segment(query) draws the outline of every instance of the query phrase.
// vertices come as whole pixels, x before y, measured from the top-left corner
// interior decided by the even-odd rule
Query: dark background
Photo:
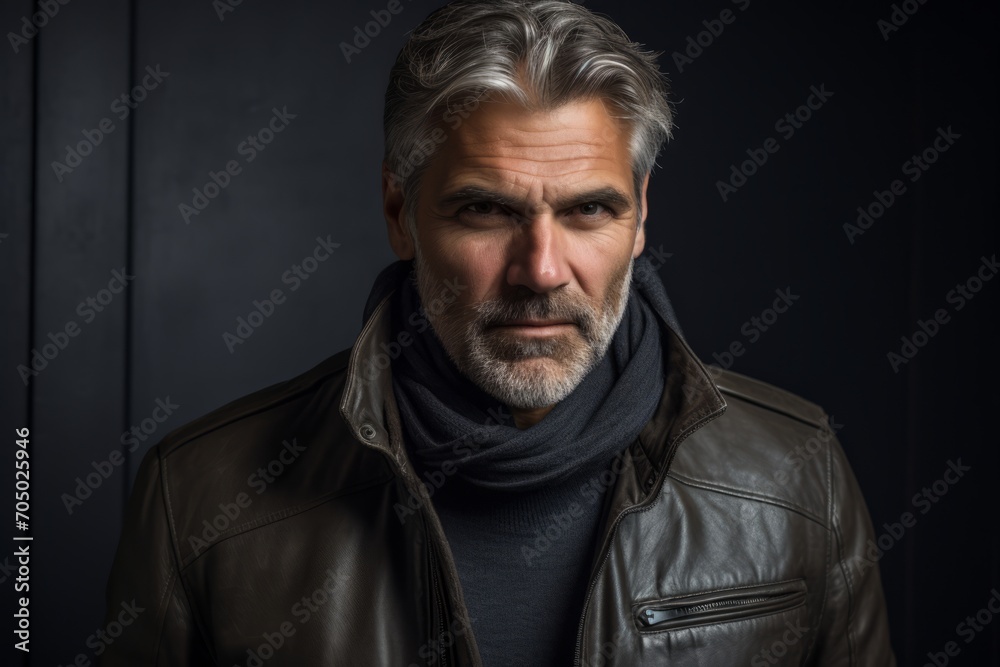
[[[37,8],[29,1],[4,0],[0,11],[2,108],[0,174],[0,402],[2,497],[12,513],[15,428],[31,427],[31,664],[70,665],[103,621],[105,585],[132,476],[143,452],[171,429],[245,393],[295,375],[351,344],[360,329],[362,307],[376,273],[392,259],[380,210],[381,112],[388,70],[406,34],[440,1],[403,0],[404,10],[348,64],[339,47],[386,2],[365,0],[330,3],[244,1],[221,14],[209,0],[68,2],[16,54],[10,37]],[[632,38],[658,51],[672,83],[678,126],[651,179],[647,248],[671,254],[660,269],[689,342],[707,363],[737,340],[746,346],[731,368],[801,394],[823,406],[843,427],[838,433],[869,504],[877,536],[909,510],[918,517],[879,559],[899,664],[920,665],[951,640],[962,649],[951,665],[1000,664],[1000,618],[966,644],[955,626],[984,607],[1000,580],[997,508],[997,311],[1000,280],[991,280],[959,311],[945,296],[997,251],[997,4],[929,0],[885,39],[877,23],[894,12],[890,2],[851,4],[752,0],[744,12],[732,2],[591,2],[587,5],[614,17]],[[231,354],[221,336],[274,288],[285,288],[287,301]],[[907,189],[852,245],[842,228],[897,178]],[[772,136],[781,147],[724,203],[715,185]],[[941,307],[951,318],[897,374],[886,358]],[[177,208],[235,158],[243,169],[188,225]],[[81,331],[26,387],[16,370],[72,320]],[[341,247],[297,290],[289,293],[280,276],[328,236]],[[62,498],[117,449],[128,459],[69,515]],[[740,328],[787,287],[801,298],[752,344]],[[727,7],[737,17],[682,71],[672,56]],[[901,167],[948,126],[961,137],[914,183]],[[296,118],[249,164],[236,147],[285,107]],[[958,459],[972,469],[923,515],[911,500]],[[115,127],[72,172],[56,176],[52,166],[106,117]],[[122,433],[152,415],[157,398],[180,406],[135,452],[120,443]],[[807,101],[812,85],[834,93],[790,139],[775,131],[775,122]],[[77,305],[107,286],[112,271],[126,266],[135,279],[88,323]],[[123,121],[111,103],[157,66],[169,74]],[[13,526],[0,530],[0,575],[6,623],[13,625]]]

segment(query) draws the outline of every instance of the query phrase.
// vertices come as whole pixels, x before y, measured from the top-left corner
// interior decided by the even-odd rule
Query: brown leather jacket
[[[298,377],[246,396],[170,433],[142,458],[107,591],[107,628],[119,631],[99,656],[99,665],[215,665],[255,667],[286,665],[481,665],[452,556],[438,518],[405,453],[389,374],[391,354],[387,296],[366,324],[355,345]],[[676,333],[666,339],[667,385],[656,413],[613,467],[575,650],[566,665],[762,666],[767,665],[894,665],[878,566],[867,552],[874,533],[864,501],[828,418],[818,406],[772,386],[729,372],[707,370]],[[414,515],[398,512],[408,503]]]

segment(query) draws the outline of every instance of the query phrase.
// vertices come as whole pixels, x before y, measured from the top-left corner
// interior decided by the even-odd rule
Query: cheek
[[[440,245],[435,258],[435,272],[442,278],[455,278],[468,287],[458,299],[465,303],[481,301],[491,292],[498,291],[504,282],[506,267],[504,245],[495,238],[490,239],[483,235],[470,234],[453,238]]]
[[[619,243],[596,247],[590,244],[580,252],[575,253],[573,262],[574,272],[582,290],[592,305],[600,308],[605,300],[610,296],[609,290],[617,289],[616,281],[621,279],[631,260],[631,247],[625,248]]]

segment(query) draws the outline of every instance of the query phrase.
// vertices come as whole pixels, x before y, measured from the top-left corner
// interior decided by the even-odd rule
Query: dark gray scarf
[[[634,440],[658,406],[664,385],[662,338],[664,321],[680,335],[679,326],[659,275],[644,255],[636,259],[626,310],[606,354],[573,391],[539,422],[524,430],[515,427],[508,408],[480,389],[456,368],[425,318],[416,287],[412,260],[394,262],[378,275],[364,310],[365,322],[386,293],[395,289],[392,300],[392,339],[398,341],[401,331],[409,332],[413,344],[404,347],[392,366],[393,387],[403,423],[405,444],[420,468],[456,474],[474,485],[496,490],[523,491],[561,482],[581,468],[604,465]]]

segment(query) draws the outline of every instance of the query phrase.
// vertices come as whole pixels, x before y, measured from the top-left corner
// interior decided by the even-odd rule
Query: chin
[[[531,357],[514,361],[498,361],[485,375],[485,381],[479,383],[484,390],[498,400],[512,407],[523,409],[531,409],[551,406],[567,397],[576,387],[586,374],[586,370],[575,368],[568,368],[563,364],[549,357]]]

